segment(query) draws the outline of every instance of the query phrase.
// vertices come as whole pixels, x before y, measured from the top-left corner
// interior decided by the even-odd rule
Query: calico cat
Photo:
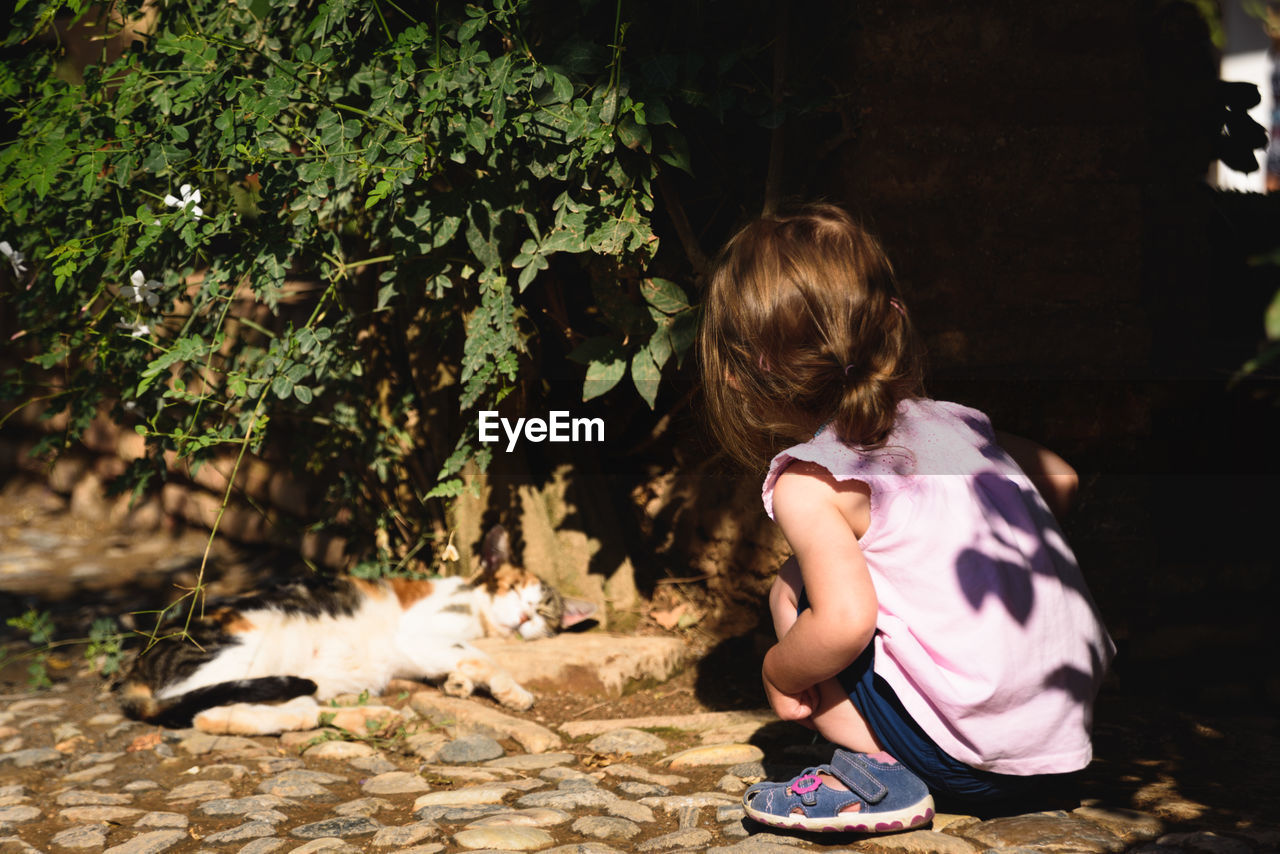
[[[306,696],[324,700],[343,693],[380,692],[393,677],[445,682],[442,690],[454,696],[468,696],[479,686],[501,704],[520,711],[531,707],[534,697],[514,679],[468,641],[484,636],[546,637],[592,616],[593,604],[564,597],[533,574],[511,564],[508,534],[498,525],[485,536],[479,577],[423,580],[338,578],[327,582],[299,581],[268,593],[243,597],[213,611],[189,625],[190,641],[157,644],[140,656],[116,689],[121,708],[128,717],[170,727],[195,726],[216,731],[229,731],[209,710],[229,704],[278,702]],[[273,716],[270,707],[256,707],[234,730],[264,732],[314,727],[319,705],[304,700]]]

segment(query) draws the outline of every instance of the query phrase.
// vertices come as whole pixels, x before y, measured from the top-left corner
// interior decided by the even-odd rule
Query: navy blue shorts
[[[1048,782],[1057,779],[1057,775],[1032,777],[997,774],[972,767],[954,758],[941,749],[912,718],[887,682],[874,673],[874,642],[852,664],[836,676],[855,706],[861,712],[876,739],[885,751],[921,778],[935,795],[949,795],[959,800],[977,802],[1015,800],[1033,795],[1045,788]],[[800,611],[808,605],[802,592],[800,599]]]
[[[972,767],[954,758],[940,748],[911,717],[886,681],[874,673],[874,644],[870,644],[860,657],[837,677],[856,708],[862,713],[874,735],[885,751],[920,777],[934,794],[947,794],[961,800],[982,802],[1012,800],[1030,795],[1040,789],[1044,778],[997,774]]]

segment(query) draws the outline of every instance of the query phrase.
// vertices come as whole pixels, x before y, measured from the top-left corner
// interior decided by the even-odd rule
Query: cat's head
[[[477,585],[484,593],[486,616],[491,630],[499,634],[517,634],[526,639],[548,637],[592,617],[596,610],[595,605],[584,600],[564,596],[536,575],[512,563],[509,534],[499,525],[490,529],[483,542],[481,556],[483,568]]]

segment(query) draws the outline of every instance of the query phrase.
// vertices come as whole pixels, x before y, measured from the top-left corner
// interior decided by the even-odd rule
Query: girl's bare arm
[[[1068,463],[1055,453],[1034,442],[1015,435],[997,431],[996,438],[1001,447],[1010,454],[1038,489],[1056,518],[1062,522],[1072,506],[1078,487],[1079,479],[1077,473]]]
[[[859,655],[874,634],[877,606],[875,591],[851,521],[869,510],[869,497],[851,483],[840,484],[820,467],[794,464],[779,479],[774,491],[774,516],[793,549],[809,604],[765,657],[764,678],[783,693],[799,693],[839,673]]]

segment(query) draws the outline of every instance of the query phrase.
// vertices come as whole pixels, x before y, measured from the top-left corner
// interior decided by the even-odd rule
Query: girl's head
[[[888,438],[899,401],[922,393],[921,355],[907,316],[897,298],[892,269],[880,245],[841,208],[816,203],[788,213],[760,217],[739,231],[720,252],[710,276],[699,345],[703,383],[712,427],[728,452],[748,465],[759,465],[788,444],[805,440],[827,421],[843,441],[873,447]]]

